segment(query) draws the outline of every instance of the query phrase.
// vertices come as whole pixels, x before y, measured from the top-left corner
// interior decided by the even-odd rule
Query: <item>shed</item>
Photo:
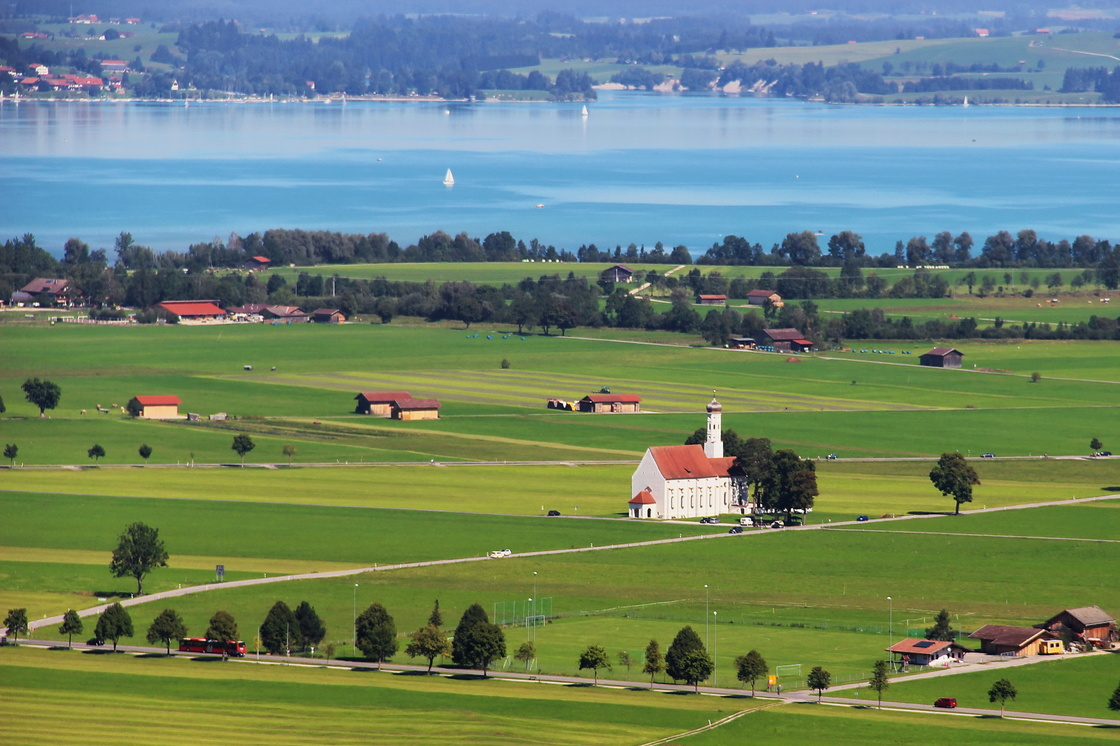
[[[156,305],[156,309],[161,309],[178,320],[210,320],[223,318],[227,316],[227,312],[218,306],[214,300],[198,300],[194,301],[164,301]]]
[[[639,518],[652,518],[656,509],[656,500],[648,489],[638,492],[629,502],[629,513],[630,517]]]
[[[636,395],[620,394],[590,394],[579,400],[579,411],[597,413],[633,413],[640,412],[640,397]]]
[[[415,399],[410,397],[396,400],[391,403],[391,417],[394,419],[408,421],[438,419],[439,415],[440,402],[436,399]]]
[[[962,659],[966,649],[955,642],[908,638],[887,648],[886,651],[890,653],[893,661],[898,663],[925,666],[946,666]]]
[[[620,264],[616,264],[600,272],[600,277],[602,280],[614,283],[632,283],[634,271],[626,265]]]
[[[1053,635],[1037,628],[997,625],[987,624],[970,634],[968,638],[980,640],[981,652],[992,655],[1010,655],[1021,657],[1039,654],[1039,648],[1042,641],[1048,639],[1053,639]]]
[[[727,296],[724,294],[697,294],[697,300],[700,305],[706,305],[721,306],[726,304],[727,300]]]
[[[954,348],[938,347],[920,356],[919,361],[922,366],[950,368],[960,368],[962,364],[963,353]]]
[[[749,349],[755,347],[755,342],[754,338],[748,337],[731,337],[728,343],[731,348],[736,349]]]
[[[812,349],[813,343],[805,338],[803,333],[794,328],[781,328],[779,329],[763,329],[763,334],[769,345],[778,351],[808,351]]]
[[[1116,620],[1097,605],[1065,609],[1036,627],[1048,631],[1057,636],[1073,641],[1078,641],[1090,644],[1098,643],[1107,644],[1120,640],[1118,633]]]
[[[338,309],[331,309],[326,308],[315,310],[312,314],[312,320],[317,323],[323,323],[336,324],[345,322],[348,318]]]
[[[272,305],[264,307],[260,314],[267,320],[272,320],[284,323],[305,323],[310,321],[310,316],[304,311],[296,306]]]
[[[250,258],[245,262],[244,267],[247,270],[252,271],[269,269],[271,265],[271,260],[266,257],[257,255]]]
[[[135,416],[148,419],[173,419],[180,417],[178,409],[182,403],[178,396],[170,395],[137,395],[129,405],[129,410],[135,412]]]
[[[785,306],[783,300],[780,294],[772,290],[764,289],[758,289],[747,292],[747,300],[749,305],[763,306],[768,305],[778,308]]]
[[[355,410],[356,413],[384,417],[388,418],[392,416],[392,402],[400,400],[410,400],[413,396],[408,392],[361,392],[355,398],[358,403]]]

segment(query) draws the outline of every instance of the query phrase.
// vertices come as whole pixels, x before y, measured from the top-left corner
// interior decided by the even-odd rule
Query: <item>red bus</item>
[[[241,641],[231,641],[224,643],[219,641],[202,638],[185,638],[180,641],[179,652],[222,654],[224,647],[226,656],[241,657],[247,653],[245,642]]]

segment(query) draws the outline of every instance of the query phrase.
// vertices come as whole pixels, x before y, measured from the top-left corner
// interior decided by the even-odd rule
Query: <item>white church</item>
[[[648,448],[632,477],[631,497],[628,513],[630,517],[657,519],[695,518],[728,513],[750,514],[753,507],[749,502],[748,485],[740,470],[734,465],[735,457],[724,457],[722,437],[722,405],[714,399],[707,405],[706,442],[702,444],[656,447]]]

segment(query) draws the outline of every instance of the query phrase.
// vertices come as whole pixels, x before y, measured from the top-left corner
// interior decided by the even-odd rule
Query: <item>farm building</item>
[[[637,395],[621,394],[590,394],[579,400],[579,411],[595,413],[635,413],[640,411],[641,398]]]
[[[762,329],[763,338],[762,343],[773,347],[778,351],[808,351],[812,349],[813,343],[805,338],[803,333],[793,328],[783,328],[779,329]]]
[[[1082,642],[1088,645],[1106,645],[1120,640],[1116,620],[1098,606],[1089,606],[1063,610],[1036,627],[1046,630],[1054,635],[1071,641]]]
[[[400,400],[413,399],[409,392],[362,392],[355,397],[358,403],[355,412],[359,414],[364,414],[388,418],[392,416],[391,403]]]
[[[707,406],[707,438],[705,444],[657,447],[648,448],[632,477],[628,516],[636,518],[670,519],[709,516],[730,512],[749,513],[753,507],[748,501],[748,485],[740,470],[734,465],[735,457],[723,457],[722,428],[722,406],[714,398]]]
[[[632,283],[634,271],[626,265],[616,264],[604,270],[600,274],[601,280],[614,283]]]
[[[271,260],[266,257],[260,256],[254,256],[245,261],[244,268],[249,271],[256,271],[269,269],[271,265]]]
[[[395,400],[391,404],[391,418],[405,421],[439,419],[440,402],[436,399],[419,399],[407,398]]]
[[[298,307],[294,306],[271,305],[265,307],[260,314],[267,320],[276,321],[284,323],[306,323],[310,321],[310,316],[304,311]]]
[[[1013,655],[1019,657],[1038,655],[1040,646],[1044,640],[1053,639],[1053,636],[1040,629],[988,624],[970,634],[969,637],[980,641],[981,652],[992,655]]]
[[[731,337],[728,342],[729,347],[733,349],[750,349],[755,346],[755,342],[754,338],[748,337]]]
[[[749,305],[762,306],[769,305],[773,307],[780,308],[785,305],[780,294],[772,290],[762,289],[758,289],[747,292],[747,300]]]
[[[136,417],[150,419],[173,419],[179,417],[179,407],[182,403],[178,396],[170,395],[140,395],[134,397],[129,403],[128,408]]]
[[[212,300],[197,300],[195,301],[164,301],[156,305],[156,309],[161,309],[177,320],[196,321],[221,319],[229,315]]]
[[[264,310],[267,307],[263,304],[252,303],[241,306],[232,306],[228,309],[230,314],[237,316],[243,316],[262,315]]]
[[[953,348],[938,347],[933,349],[919,357],[920,365],[924,366],[948,368],[960,368],[962,364],[963,353]]]
[[[323,323],[336,324],[346,322],[346,316],[338,309],[325,309],[318,309],[313,312],[311,317],[314,322],[319,323]]]
[[[56,307],[69,307],[81,304],[81,291],[67,279],[45,278],[36,278],[12,295],[12,305],[29,304],[41,297],[49,298],[49,303]]]
[[[954,662],[962,659],[966,649],[955,642],[908,638],[885,649],[890,653],[892,662],[902,665],[935,666],[947,666]]]
[[[727,300],[727,296],[723,294],[697,294],[697,301],[700,305],[711,306],[721,306],[726,304]]]

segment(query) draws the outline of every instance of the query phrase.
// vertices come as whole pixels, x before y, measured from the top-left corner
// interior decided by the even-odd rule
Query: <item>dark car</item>
[[[101,638],[93,637],[95,638],[91,638],[86,642],[87,646],[101,646],[105,644],[105,640]]]
[[[784,523],[781,521],[775,521],[770,524],[770,528],[775,529],[780,529],[784,527]]]
[[[700,523],[707,524],[719,524],[721,520],[717,517],[704,517],[700,519]]]
[[[934,703],[935,707],[952,709],[958,706],[956,698],[952,697],[940,697]]]
[[[838,458],[837,454],[833,453],[827,455],[827,460],[835,460]]]
[[[993,459],[997,456],[992,452],[988,452],[981,455],[981,458],[988,459]]]
[[[557,510],[549,510],[547,514],[548,516],[552,517],[556,516],[560,516],[562,514]]]
[[[856,521],[860,522],[864,522],[869,521],[869,517],[866,515],[859,515],[856,519]]]
[[[728,534],[743,534],[743,526],[734,526],[729,529]]]
[[[1112,452],[1110,451],[1100,451],[1093,454],[1095,456],[1101,457],[1105,457],[1112,456]]]

